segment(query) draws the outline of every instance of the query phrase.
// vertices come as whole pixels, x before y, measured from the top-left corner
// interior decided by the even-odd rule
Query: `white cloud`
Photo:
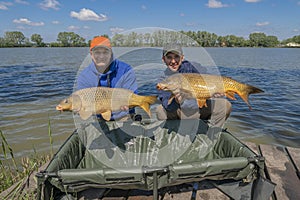
[[[74,11],[71,11],[70,16],[74,18],[76,18],[82,21],[106,21],[108,19],[106,15],[100,14],[99,15],[97,14],[93,11],[89,9],[84,8],[82,9],[81,9],[79,13]]]
[[[230,5],[224,4],[220,1],[214,0],[209,0],[207,4],[206,5],[207,7],[212,8],[220,8],[227,7]]]
[[[256,26],[266,26],[270,24],[269,22],[258,22],[257,21]]]
[[[60,22],[55,20],[56,21],[52,21],[52,24],[60,24]]]
[[[15,2],[21,4],[28,5],[30,4],[26,1],[22,0],[15,0]]]
[[[183,17],[186,15],[184,13],[180,13],[180,16]]]
[[[256,3],[262,1],[260,0],[245,0],[245,2],[250,3]]]
[[[0,10],[8,10],[8,6],[12,6],[12,3],[10,2],[0,2]]]
[[[148,8],[144,5],[141,6],[142,10],[146,10]]]
[[[14,19],[13,22],[13,23],[20,24],[25,24],[31,26],[44,26],[44,22],[33,22],[29,20],[26,18],[22,18],[18,19]]]
[[[115,28],[110,28],[110,30],[113,36],[114,35],[124,31],[125,29],[118,27],[113,27]]]
[[[58,1],[54,0],[44,0],[41,4],[40,2],[40,6],[41,8],[46,10],[51,9],[58,10],[60,5],[60,3]]]

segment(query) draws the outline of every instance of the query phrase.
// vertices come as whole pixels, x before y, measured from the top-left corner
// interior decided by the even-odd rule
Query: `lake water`
[[[32,153],[34,149],[41,152],[50,151],[50,145],[48,131],[48,123],[49,121],[54,142],[54,148],[58,148],[73,131],[75,127],[72,114],[68,112],[59,113],[54,108],[62,99],[71,94],[78,70],[85,66],[90,60],[87,48],[9,48],[0,50],[0,78],[1,82],[0,89],[0,130],[4,133],[16,156],[23,156]],[[249,110],[247,105],[238,97],[236,101],[232,101],[233,110],[225,125],[228,130],[242,140],[259,143],[290,146],[300,148],[300,49],[238,48],[187,48],[183,50],[187,58],[196,61],[221,74],[231,77],[236,80],[256,86],[266,91],[261,94],[250,95],[250,100],[253,110]],[[143,94],[152,94],[156,93],[155,83],[164,69],[161,59],[161,49],[157,48],[114,48],[115,56],[133,66],[136,72],[139,86],[139,92]]]

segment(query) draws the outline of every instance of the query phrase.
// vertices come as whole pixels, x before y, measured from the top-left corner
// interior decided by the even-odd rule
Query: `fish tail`
[[[144,96],[143,101],[142,105],[141,103],[141,108],[147,113],[149,117],[151,117],[150,106],[150,105],[155,103],[157,100],[157,96]]]
[[[155,103],[157,100],[157,96],[146,96],[134,95],[131,99],[132,102],[130,103],[131,105],[140,106],[149,116],[150,117],[151,117],[150,106],[150,105]]]
[[[249,102],[248,98],[250,94],[254,94],[259,93],[265,92],[264,91],[256,87],[250,85],[246,85],[245,90],[238,95],[245,101],[251,111],[252,108]]]
[[[249,85],[248,84],[249,87],[248,88],[249,94],[261,93],[265,92],[259,88]]]

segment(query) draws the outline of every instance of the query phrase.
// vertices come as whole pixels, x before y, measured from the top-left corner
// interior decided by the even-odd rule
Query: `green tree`
[[[102,34],[104,35],[100,35],[109,39],[109,36],[106,34]]]
[[[155,31],[155,33],[154,31],[152,35],[153,41],[153,45],[151,46],[163,46],[163,42],[162,44],[163,40],[162,42],[161,39],[160,31]]]
[[[266,42],[265,45],[266,43],[265,47],[274,47],[278,46],[279,42],[280,43],[277,37],[275,36],[267,36],[266,38]]]
[[[143,40],[145,45],[150,46],[152,42],[152,38],[150,33],[145,33],[143,36]]]
[[[267,37],[265,33],[251,33],[249,36],[251,46],[256,47],[262,47],[266,46],[266,37]]]
[[[8,47],[19,47],[23,45],[25,41],[25,37],[23,33],[18,31],[13,31],[11,32],[5,32],[4,38],[5,42]]]
[[[71,35],[71,46],[76,47],[81,47],[86,45],[85,41],[86,40],[77,34],[73,33]]]
[[[224,39],[227,47],[241,47],[245,45],[245,39],[241,37],[238,37],[234,35],[227,35],[229,36],[225,36]]]
[[[71,42],[71,36],[70,32],[61,32],[58,34],[57,41],[62,45],[60,46],[66,47],[70,46]]]
[[[86,46],[85,39],[81,37],[73,32],[60,32],[58,35],[57,40],[63,48],[64,47],[75,47]]]
[[[123,34],[115,34],[112,38],[112,45],[115,46],[123,46],[124,44],[124,40],[125,38]]]
[[[31,41],[35,43],[37,43],[35,44],[39,47],[44,46],[43,40],[41,36],[42,35],[36,34],[32,34],[31,37]]]
[[[225,36],[219,36],[217,40],[218,40],[218,43],[220,47],[226,47],[227,45],[227,40]]]
[[[294,42],[300,44],[300,35],[296,36],[295,36],[291,39],[293,43]]]
[[[0,47],[6,47],[6,43],[4,38],[0,37]]]
[[[197,37],[195,32],[193,31],[183,32],[183,31],[181,32],[185,34],[193,40],[197,42],[198,43],[194,45],[198,45],[196,46],[200,45],[197,40]]]
[[[128,41],[127,46],[133,47],[138,45],[138,34],[135,32],[131,32],[127,37],[127,43]]]

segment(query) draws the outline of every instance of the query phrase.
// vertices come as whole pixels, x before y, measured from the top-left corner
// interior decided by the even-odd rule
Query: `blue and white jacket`
[[[131,66],[115,58],[109,66],[109,71],[103,74],[98,72],[93,61],[89,66],[82,70],[77,79],[77,90],[86,88],[102,86],[101,87],[119,88],[123,88],[128,89],[132,91],[137,94],[138,84],[137,86],[136,77],[134,71]],[[129,113],[132,114],[136,111],[132,107],[129,112],[125,111],[112,112],[111,120],[115,120],[123,117]],[[101,118],[101,115],[97,116]]]
[[[173,112],[180,108],[187,111],[189,110],[191,111],[200,109],[198,107],[198,105],[196,99],[185,99],[183,103],[181,104],[177,103],[177,102],[174,97],[174,99],[169,105],[169,100],[171,96],[171,92],[159,90],[158,92],[158,96],[162,103],[162,105],[166,111],[171,112]],[[180,66],[177,72],[175,72],[171,71],[168,67],[164,72],[164,77],[162,77],[162,79],[176,73],[205,73],[207,70],[203,67],[196,63],[192,63],[186,60],[184,60]],[[198,66],[196,68],[195,64],[196,65]]]

